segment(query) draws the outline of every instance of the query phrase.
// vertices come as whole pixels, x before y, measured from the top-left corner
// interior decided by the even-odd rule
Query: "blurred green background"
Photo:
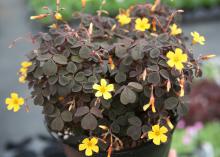
[[[194,9],[203,7],[206,8],[210,8],[212,7],[220,4],[220,0],[161,0],[163,4],[164,3],[176,8],[187,9]],[[133,4],[149,2],[153,3],[153,0],[106,0],[106,4],[103,8],[109,12],[111,16],[116,16],[118,13],[118,9],[121,8],[127,8]],[[65,0],[61,1],[61,6],[66,9],[63,11],[63,15],[65,19],[65,20],[69,21],[72,17],[72,13],[78,11],[82,10],[81,4],[81,0],[76,0],[73,4],[73,0]],[[56,7],[54,1],[42,0],[32,0],[27,2],[29,3],[31,9],[35,14],[39,14],[44,12],[46,11],[42,9],[42,6],[48,6],[51,8],[55,9]],[[93,14],[98,10],[102,0],[87,0],[87,4],[85,10],[86,13],[91,13]],[[49,23],[48,19],[44,19],[46,20],[42,20],[43,23]]]

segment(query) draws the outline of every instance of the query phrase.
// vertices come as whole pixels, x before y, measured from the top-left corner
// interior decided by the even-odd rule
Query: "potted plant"
[[[175,22],[175,15],[182,12],[181,10],[173,11],[161,5],[158,0],[153,4],[136,5],[126,10],[121,10],[118,16],[114,19],[103,15],[107,12],[100,8],[97,15],[80,14],[81,24],[76,28],[72,28],[62,18],[59,5],[61,1],[57,0],[57,11],[51,11],[48,7],[44,7],[49,13],[32,16],[31,19],[40,19],[51,16],[55,23],[50,28],[48,32],[41,32],[31,38],[34,43],[38,43],[39,47],[27,54],[28,61],[23,62],[19,72],[20,76],[19,81],[23,83],[27,82],[35,104],[43,107],[46,125],[50,133],[69,146],[65,148],[70,156],[106,156],[129,157],[135,156],[142,157],[148,155],[152,157],[167,157],[174,128],[177,121],[187,110],[184,101],[185,89],[189,89],[194,76],[199,76],[201,71],[199,67],[200,61],[213,57],[213,55],[202,56],[197,59],[194,58],[192,53],[186,45],[181,29]],[[24,103],[24,99],[19,97],[17,93],[12,93],[10,98],[6,98],[7,109],[17,112]],[[205,38],[194,31],[192,45],[199,44],[204,45]],[[86,1],[82,0],[84,6]]]

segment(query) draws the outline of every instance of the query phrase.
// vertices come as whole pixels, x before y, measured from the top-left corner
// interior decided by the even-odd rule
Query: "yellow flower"
[[[182,29],[180,28],[178,28],[176,24],[172,24],[174,25],[170,26],[171,31],[171,35],[175,36],[181,34],[182,33]]]
[[[169,60],[168,59],[167,63],[170,67],[174,67],[174,65],[176,69],[180,71],[184,68],[184,67],[183,63],[187,62],[188,57],[187,56],[185,53],[184,55],[182,49],[178,48],[176,48],[175,51],[175,53],[171,51],[168,52],[167,55],[166,55]]]
[[[11,93],[11,98],[7,98],[6,97],[5,102],[8,106],[7,107],[8,110],[14,110],[12,111],[16,112],[21,109],[19,108],[24,104],[24,100],[21,96],[20,98],[17,93]]]
[[[191,37],[192,35],[193,39],[192,43],[195,44],[200,43],[198,44],[205,45],[205,37],[200,35],[198,32],[191,32]]]
[[[19,78],[19,82],[23,84],[26,82],[26,76],[20,76]]]
[[[56,20],[62,20],[62,15],[61,14],[57,12],[58,13],[54,13],[56,14],[54,15]]]
[[[22,68],[27,68],[31,66],[32,64],[32,62],[25,61],[21,63]]]
[[[99,147],[97,146],[98,140],[98,139],[94,137],[90,140],[89,138],[85,138],[82,142],[83,143],[79,145],[79,151],[84,151],[85,149],[85,155],[88,156],[92,156],[93,154],[93,152],[98,153],[99,151]]]
[[[102,97],[107,100],[111,98],[112,98],[112,96],[110,92],[114,91],[114,85],[112,84],[107,85],[107,81],[105,79],[101,79],[101,82],[100,80],[101,85],[95,84],[93,85],[93,89],[97,90],[96,94],[95,95],[96,97],[100,97],[104,96]]]
[[[153,140],[153,143],[156,145],[161,145],[159,144],[163,143],[167,142],[167,135],[165,135],[168,131],[168,129],[167,128],[163,126],[161,128],[159,125],[156,125],[152,126],[152,131],[149,131],[148,134],[148,138],[151,140]]]
[[[115,18],[119,20],[118,21],[121,25],[121,26],[129,24],[131,21],[131,17],[130,19],[129,15],[124,14],[120,14]]]
[[[53,24],[49,26],[49,28],[56,29],[58,28],[57,24]]]
[[[140,19],[142,18],[138,18],[137,20],[136,18],[135,24],[136,22],[135,27],[135,29],[139,31],[142,31],[143,32],[149,29],[150,29],[151,24],[150,26],[149,21],[147,18]]]

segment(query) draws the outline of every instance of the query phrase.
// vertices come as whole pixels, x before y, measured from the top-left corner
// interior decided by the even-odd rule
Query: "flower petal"
[[[5,104],[9,105],[9,103],[10,105],[12,101],[11,98],[6,98],[5,100]]]
[[[107,92],[103,93],[103,98],[106,100],[113,98],[112,97],[111,93]]]
[[[96,152],[97,154],[99,151],[99,147],[96,145],[92,147],[92,151]]]
[[[114,91],[114,85],[113,84],[109,84],[107,87],[107,91],[110,91],[108,92]]]
[[[13,99],[17,99],[18,98],[18,94],[13,92],[12,94],[11,92],[11,98]]]
[[[175,63],[174,64],[173,60],[169,60],[168,62],[167,60],[167,64],[171,67],[174,67]]]
[[[166,127],[162,126],[160,129],[160,132],[163,134],[168,132],[168,129]]]
[[[101,86],[97,84],[94,84],[93,87],[94,90],[100,90],[100,88]]]
[[[153,140],[153,143],[156,145],[160,145],[161,141],[160,143],[160,137],[156,136]]]
[[[98,91],[97,91],[95,95],[96,97],[100,97],[104,94],[102,92]]]
[[[160,126],[159,125],[156,125],[152,126],[152,128],[153,132],[157,132],[160,131]]]
[[[85,152],[85,155],[88,156],[92,156],[93,154],[92,149],[88,148],[87,148]]]
[[[182,62],[187,62],[188,58],[189,57],[185,54],[183,54],[182,57]]]
[[[89,138],[85,138],[82,142],[84,144],[88,144],[86,143],[90,142]]]
[[[175,64],[176,69],[180,71],[184,68],[183,64],[180,62],[179,62]]]
[[[24,103],[24,99],[23,98],[19,98],[18,100],[18,104],[21,105],[25,104]]]
[[[8,110],[12,110],[14,106],[11,104],[10,103],[7,107]]]
[[[175,53],[178,57],[182,56],[183,51],[181,50],[183,49],[177,48],[175,49]]]
[[[101,79],[100,83],[101,81],[101,86],[107,86],[107,81],[105,79]]]
[[[20,110],[20,106],[19,105],[15,105],[17,106],[14,106],[14,110],[12,111],[17,112]]]
[[[94,137],[91,139],[92,144],[95,145],[98,143],[98,139]]]
[[[160,137],[161,142],[163,143],[167,142],[167,136],[163,134],[161,134]]]
[[[80,144],[79,147],[79,151],[82,151],[86,149],[86,145],[84,144]]]
[[[166,56],[167,58],[172,59],[174,56],[174,52],[170,51],[169,51]]]
[[[155,137],[155,133],[153,131],[149,131],[148,133],[148,137],[149,139],[153,139]]]

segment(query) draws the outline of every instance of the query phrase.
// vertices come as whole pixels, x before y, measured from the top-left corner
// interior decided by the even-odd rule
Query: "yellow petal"
[[[170,51],[169,51],[166,56],[168,57],[166,58],[172,59],[174,56],[174,52]]]
[[[79,147],[79,151],[82,151],[86,149],[86,145],[84,144],[80,144]]]
[[[8,110],[12,110],[14,106],[11,104],[10,103],[7,107]]]
[[[175,63],[174,64],[173,60],[169,60],[167,63],[170,67],[174,67]]]
[[[102,92],[98,91],[97,91],[95,95],[96,97],[100,97],[104,94]]]
[[[160,131],[160,126],[159,125],[156,125],[152,126],[152,128],[153,132],[157,132]]]
[[[103,98],[106,100],[113,98],[112,97],[111,93],[107,92],[103,93]]]
[[[167,136],[163,134],[161,136],[160,134],[160,139],[162,143],[168,142],[167,141]]]
[[[98,143],[98,139],[94,137],[91,139],[92,144],[95,145]]]
[[[88,144],[86,143],[90,142],[89,138],[85,138],[82,142],[84,144]]]
[[[184,68],[183,64],[180,62],[179,62],[175,64],[176,69],[180,71]]]
[[[156,145],[160,145],[161,141],[160,143],[160,137],[156,136],[153,140],[153,143]]]
[[[155,133],[151,131],[148,132],[148,137],[149,139],[153,139],[155,137]]]
[[[97,84],[94,84],[93,87],[93,89],[97,90],[101,90],[100,89],[101,86]]]
[[[20,106],[19,105],[15,105],[17,106],[14,106],[14,112],[18,112],[20,110]]]
[[[138,24],[142,22],[140,18],[139,18],[138,19],[137,18],[135,22],[137,23],[135,24]]]
[[[149,21],[147,18],[143,18],[142,21],[142,22],[147,24]]]
[[[97,154],[99,151],[99,147],[95,145],[95,146],[92,147],[92,151],[96,152]]]
[[[110,91],[108,92],[114,91],[114,85],[113,84],[109,84],[107,87],[107,91]]]
[[[18,98],[18,94],[14,92],[12,93],[11,94],[11,98],[13,99],[17,99]]]
[[[23,98],[19,98],[18,100],[18,104],[21,105],[25,104],[24,103],[24,99]]]
[[[178,56],[182,56],[183,51],[181,50],[183,49],[177,48],[175,50],[175,54]]]
[[[5,104],[9,105],[9,103],[10,105],[12,101],[11,98],[6,98],[5,100]]]
[[[185,54],[183,54],[182,57],[182,62],[187,62],[188,58],[189,57]]]
[[[88,156],[92,156],[93,154],[92,149],[88,149],[88,147],[85,152],[85,155]]]
[[[160,129],[160,132],[163,134],[168,132],[168,129],[166,127],[162,126]]]
[[[101,86],[107,86],[107,81],[105,79],[101,79]]]

